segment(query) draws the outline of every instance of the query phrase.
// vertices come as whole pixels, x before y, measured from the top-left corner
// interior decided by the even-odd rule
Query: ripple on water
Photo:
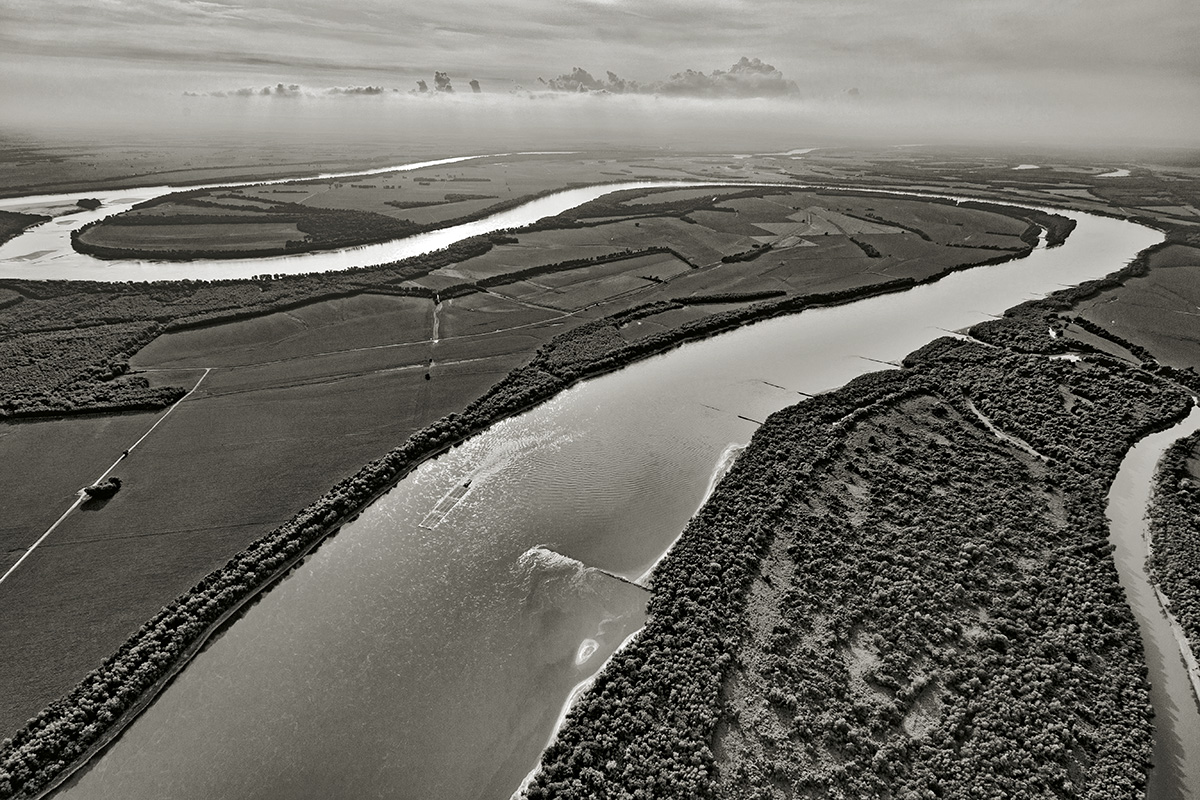
[[[575,659],[575,663],[578,667],[584,664],[595,654],[599,647],[599,643],[595,640],[589,638],[580,643],[578,651]]]

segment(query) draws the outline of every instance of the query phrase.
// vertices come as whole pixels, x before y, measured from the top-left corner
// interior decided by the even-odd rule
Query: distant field
[[[318,302],[304,307],[242,321],[167,334],[158,338],[136,355],[132,362],[135,366],[152,365],[158,368],[186,366],[235,366],[314,355],[323,352],[425,340],[431,335],[432,303],[425,299],[365,294],[349,298]]]
[[[576,242],[563,235],[564,231],[520,233],[518,244],[506,244],[495,246],[488,253],[458,264],[440,269],[423,278],[412,282],[418,285],[433,285],[429,282],[448,277],[459,283],[497,276],[533,267],[574,259],[588,258],[607,255],[616,249],[611,241],[600,242],[598,234]]]
[[[532,324],[561,317],[556,311],[529,307],[494,293],[477,293],[444,301],[439,308],[439,338],[442,343],[460,337],[490,337],[501,331],[527,327]]]
[[[627,204],[633,207],[662,203],[667,203],[709,197],[719,197],[740,191],[740,187],[707,187],[703,188],[659,190],[645,196],[632,199]]]
[[[82,235],[83,243],[152,254],[175,250],[205,253],[250,249],[283,248],[288,241],[304,240],[306,235],[285,223],[240,221],[210,226],[194,222],[183,226],[134,226],[118,224],[127,216],[161,216],[183,220],[202,214],[245,217],[264,216],[274,206],[285,214],[293,203],[310,209],[365,213],[369,216],[353,224],[361,230],[360,241],[378,241],[379,224],[372,224],[369,215],[377,215],[422,226],[438,225],[467,216],[480,215],[493,206],[579,185],[628,179],[680,178],[680,170],[667,164],[645,164],[634,173],[613,176],[613,160],[548,156],[507,156],[410,171],[351,178],[301,181],[293,184],[219,189],[169,196],[152,202],[148,207],[128,212],[115,222],[97,224]],[[403,232],[383,238],[401,238]]]
[[[645,292],[657,290],[661,283],[689,271],[691,267],[672,256],[652,255],[639,258],[600,264],[540,276],[495,288],[495,293],[528,302],[568,310],[574,310],[613,299],[632,292]]]
[[[190,248],[215,251],[230,250],[263,249],[278,246],[283,242],[303,239],[305,235],[297,229],[295,223],[275,222],[248,222],[236,224],[200,224],[137,226],[100,225],[81,233],[80,239],[91,245],[144,250],[148,255],[160,251]]]

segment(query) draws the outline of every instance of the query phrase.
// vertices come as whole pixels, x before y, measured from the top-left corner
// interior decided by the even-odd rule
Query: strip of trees
[[[1148,563],[1154,582],[1169,600],[1170,610],[1183,629],[1193,653],[1200,656],[1200,484],[1189,464],[1194,462],[1200,449],[1200,432],[1176,441],[1165,453],[1156,470],[1154,493],[1148,516],[1152,553]]]
[[[51,220],[49,216],[6,211],[0,211],[0,245],[18,235],[27,228]]]

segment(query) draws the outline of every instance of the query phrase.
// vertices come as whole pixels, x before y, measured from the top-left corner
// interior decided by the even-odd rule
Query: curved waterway
[[[1187,646],[1182,640],[1182,629],[1164,610],[1160,598],[1147,573],[1146,564],[1150,548],[1145,514],[1152,495],[1154,470],[1164,451],[1175,441],[1200,429],[1200,408],[1193,408],[1188,417],[1170,429],[1144,437],[1126,455],[1109,493],[1110,541],[1115,545],[1114,558],[1128,602],[1137,617],[1149,672],[1155,729],[1153,764],[1148,776],[1147,797],[1151,800],[1200,800],[1200,700],[1197,674],[1190,672],[1183,656]]]
[[[73,250],[70,233],[93,221],[130,210],[135,205],[173,192],[290,183],[298,181],[362,177],[437,167],[488,158],[556,154],[550,152],[532,151],[528,152],[453,157],[351,172],[323,173],[311,176],[184,186],[154,186],[92,192],[0,198],[0,210],[60,214],[48,222],[34,226],[0,246],[0,277],[51,280],[133,281],[246,278],[261,274],[298,274],[376,265],[438,250],[468,237],[524,224],[557,214],[582,202],[569,193],[560,193],[483,220],[380,244],[268,258],[226,259],[198,259],[181,262],[145,260],[102,260]],[[76,207],[76,201],[82,197],[98,199],[102,206],[91,211]]]
[[[425,463],[319,549],[203,651],[109,749],[63,788],[62,798],[163,798],[508,798],[535,763],[569,695],[643,622],[647,592],[613,576],[636,580],[670,547],[701,500],[730,443],[745,443],[768,414],[894,361],[942,334],[980,321],[1026,299],[1114,271],[1161,236],[1128,222],[1072,213],[1079,225],[1066,244],[1007,264],[961,272],[910,291],[763,322],[686,346],[574,387],[525,414],[503,421],[439,458]]]

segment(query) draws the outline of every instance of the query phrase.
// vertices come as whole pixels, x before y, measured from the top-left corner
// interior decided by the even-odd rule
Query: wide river
[[[906,292],[764,322],[684,347],[579,385],[536,409],[498,424],[451,452],[420,467],[324,545],[204,650],[106,752],[69,782],[60,797],[124,800],[247,798],[508,798],[539,757],[573,688],[591,676],[644,619],[646,592],[605,573],[637,580],[669,547],[699,505],[732,444],[745,444],[767,414],[892,362],[942,334],[974,324],[1023,300],[1114,271],[1161,236],[1135,224],[1072,212],[1079,225],[1066,244],[1008,264],[966,271]],[[145,265],[110,264],[101,269],[145,275]]]

